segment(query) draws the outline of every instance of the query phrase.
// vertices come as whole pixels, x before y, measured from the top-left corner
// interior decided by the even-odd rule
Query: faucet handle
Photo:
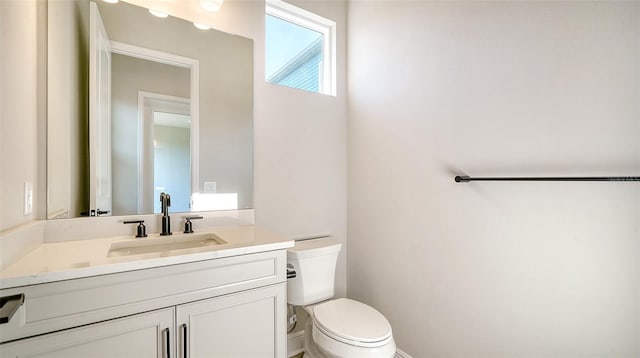
[[[202,219],[203,219],[203,216],[186,216],[185,218],[184,231],[182,232],[187,233],[193,233],[193,226],[191,220]]]
[[[127,224],[133,224],[137,223],[138,224],[136,237],[139,238],[143,237],[147,237],[146,230],[146,228],[144,224],[144,220],[132,220],[130,221],[125,221],[122,223]]]

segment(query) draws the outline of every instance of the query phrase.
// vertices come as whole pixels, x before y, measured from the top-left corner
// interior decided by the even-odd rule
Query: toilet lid
[[[360,302],[344,298],[341,298],[324,303],[314,307],[313,313],[316,324],[326,333],[341,341],[345,339],[353,342],[372,343],[384,341],[391,337],[392,332],[390,324],[382,314],[373,308]]]

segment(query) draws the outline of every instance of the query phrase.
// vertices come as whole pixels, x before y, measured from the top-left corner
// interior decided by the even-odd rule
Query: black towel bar
[[[462,183],[473,181],[595,181],[618,182],[627,182],[640,181],[640,176],[629,176],[607,177],[481,177],[459,176],[455,176],[455,182]]]

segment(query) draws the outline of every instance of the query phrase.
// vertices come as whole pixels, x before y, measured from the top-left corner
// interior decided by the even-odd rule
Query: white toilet
[[[296,242],[295,247],[289,249],[287,256],[288,269],[296,271],[296,276],[287,280],[288,303],[297,306],[301,306],[311,315],[305,327],[304,358],[390,358],[395,356],[396,348],[390,324],[384,316],[373,308],[360,302],[344,298],[329,300],[334,294],[335,269],[338,255],[341,249],[341,244],[333,238],[325,238]]]

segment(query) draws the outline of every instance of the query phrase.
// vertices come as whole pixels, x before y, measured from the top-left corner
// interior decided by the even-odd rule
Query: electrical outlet
[[[26,216],[31,214],[33,210],[33,187],[32,182],[28,181],[24,182],[24,215]]]
[[[217,183],[215,182],[204,182],[204,192],[207,193],[216,193],[217,191]]]

